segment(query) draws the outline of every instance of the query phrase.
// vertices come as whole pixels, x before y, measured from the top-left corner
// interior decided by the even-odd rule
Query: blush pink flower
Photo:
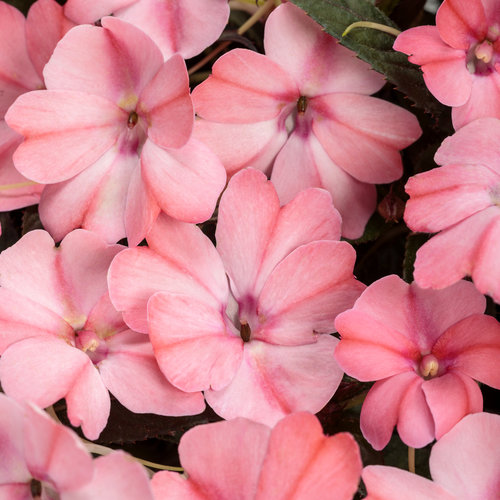
[[[435,155],[435,162],[444,166],[417,175],[409,179],[405,189],[410,196],[405,209],[405,221],[412,230],[439,234],[433,237],[418,250],[415,265],[415,280],[421,287],[444,288],[466,276],[471,276],[476,286],[482,293],[491,295],[496,302],[500,302],[500,264],[498,260],[500,240],[500,120],[493,118],[483,118],[470,123],[445,140]]]
[[[395,425],[404,444],[416,448],[423,447],[435,439],[439,439],[467,414],[482,411],[482,394],[474,379],[500,389],[500,373],[498,369],[500,350],[500,324],[492,317],[484,315],[485,299],[470,282],[462,281],[442,290],[423,289],[414,283],[410,285],[393,275],[379,280],[367,288],[352,308],[336,317],[335,326],[342,337],[334,355],[347,374],[362,381],[377,381],[370,390],[363,404],[360,424],[363,435],[377,451],[387,446]]]
[[[436,26],[421,26],[410,29],[400,34],[394,43],[394,49],[409,55],[410,62],[420,65],[423,71],[425,83],[433,95],[444,104],[453,107],[452,112],[453,126],[457,129],[479,117],[494,116],[500,119],[500,7],[496,1],[486,0],[444,0],[436,15]]]
[[[160,48],[165,59],[169,58],[175,53],[180,53],[185,59],[194,57],[214,42],[221,34],[228,20],[229,14],[229,6],[227,0],[101,0],[97,1],[79,0],[68,0],[64,7],[64,14],[78,24],[98,22],[102,17],[111,15],[133,24],[145,32]]]
[[[478,413],[465,417],[458,423],[433,446],[429,462],[433,483],[427,479],[393,467],[377,466],[368,466],[363,470],[362,477],[368,491],[367,500],[399,500],[403,498],[411,500],[497,500],[500,490],[500,416],[486,413]]]
[[[141,30],[119,19],[109,17],[102,20],[103,27],[79,26],[72,29],[59,43],[44,71],[47,90],[31,92],[20,96],[5,115],[9,126],[26,138],[14,155],[15,167],[27,177],[37,182],[48,184],[40,201],[40,216],[44,226],[58,241],[74,228],[81,227],[97,232],[111,244],[126,236],[132,246],[140,242],[161,210],[176,218],[191,222],[199,222],[211,217],[218,197],[225,184],[225,171],[219,160],[206,147],[191,138],[193,115],[186,68],[181,56],[177,54],[164,62],[160,50]]]
[[[89,439],[96,439],[107,423],[110,409],[109,390],[126,408],[139,413],[155,413],[163,415],[182,415],[200,413],[205,408],[202,394],[186,394],[170,385],[162,375],[155,360],[150,342],[143,334],[132,331],[124,324],[121,315],[112,306],[108,296],[106,276],[111,259],[124,248],[119,245],[108,245],[93,233],[81,230],[70,233],[57,248],[48,233],[38,230],[27,233],[19,242],[0,254],[0,382],[6,394],[19,400],[29,400],[41,407],[47,407],[62,398],[66,399],[68,418],[73,426],[82,426],[82,430]]]
[[[248,168],[233,177],[221,199],[216,233],[217,249],[197,227],[161,217],[147,236],[149,248],[127,249],[113,260],[109,273],[110,294],[113,302],[131,328],[149,332],[157,360],[167,379],[179,389],[191,392],[204,391],[207,402],[223,418],[246,417],[271,425],[293,411],[318,412],[333,395],[343,375],[332,357],[338,340],[327,334],[333,331],[335,315],[351,306],[364,288],[352,275],[355,253],[349,243],[336,241],[340,238],[340,218],[326,190],[308,189],[281,208],[275,189],[262,173]]]
[[[0,394],[0,482],[0,498],[7,500],[26,500],[34,498],[40,498],[48,500],[112,500],[117,498],[131,500],[141,499],[148,500],[153,498],[147,475],[143,467],[131,461],[125,453],[118,451],[93,461],[75,432],[52,420],[49,416],[32,405],[20,405],[3,394]]]
[[[170,472],[159,472],[153,476],[152,485],[155,500],[232,500],[236,498],[243,500],[328,499],[351,500],[357,489],[361,468],[361,460],[358,445],[349,433],[340,433],[333,436],[325,436],[317,418],[308,413],[297,413],[283,419],[272,429],[264,425],[241,418],[194,427],[182,436],[179,447],[180,461],[188,476],[187,480],[178,474]]]
[[[309,187],[321,187],[328,190],[343,219],[343,236],[354,239],[362,235],[366,223],[376,206],[375,183],[390,183],[402,175],[402,165],[399,151],[415,141],[422,134],[417,119],[411,113],[391,103],[368,96],[381,89],[385,82],[383,76],[373,71],[352,52],[343,47],[300,9],[289,2],[278,7],[266,21],[264,41],[266,56],[244,49],[231,50],[214,64],[212,75],[192,92],[196,113],[205,120],[196,121],[195,135],[206,142],[220,156],[230,175],[248,165],[268,172],[272,168],[272,180],[283,203],[287,203],[300,191]]]

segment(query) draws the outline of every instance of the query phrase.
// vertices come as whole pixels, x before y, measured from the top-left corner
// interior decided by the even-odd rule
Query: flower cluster
[[[500,488],[500,416],[483,412],[483,385],[500,390],[500,324],[495,317],[495,303],[500,303],[500,82],[500,8],[494,0],[444,0],[436,15],[436,26],[417,26],[396,36],[355,30],[342,42],[338,19],[377,18],[392,21],[366,0],[358,13],[328,2],[219,0],[66,0],[35,0],[26,16],[0,0],[0,206],[1,214],[0,295],[0,498],[68,500],[105,499],[360,499],[359,481],[363,479],[368,499],[397,499],[411,491],[414,499],[496,499]],[[144,435],[175,440],[184,475],[101,445],[136,440],[114,422],[113,408],[172,425],[162,431],[145,424]],[[362,464],[361,458],[398,440],[413,451],[435,442],[429,460],[432,481],[397,468]],[[415,104],[428,112],[425,84],[440,102],[441,115],[419,114],[385,80],[404,84]],[[400,235],[402,259],[381,251]],[[355,418],[364,440],[344,431]],[[454,133],[443,122],[450,105]],[[409,231],[436,234],[426,241]],[[153,473],[139,463],[170,470]],[[221,52],[208,72],[199,71]],[[60,420],[80,429],[81,439]]]

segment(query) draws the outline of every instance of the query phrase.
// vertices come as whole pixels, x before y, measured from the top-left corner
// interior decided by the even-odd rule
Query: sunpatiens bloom
[[[436,26],[421,26],[410,29],[400,34],[394,45],[394,49],[410,55],[410,61],[421,66],[427,87],[440,102],[453,107],[452,116],[454,127],[458,129],[476,118],[488,116],[500,117],[500,6],[496,0],[444,0],[436,15]]]
[[[443,288],[466,276],[471,276],[478,289],[483,293],[491,295],[496,302],[500,302],[500,265],[498,256],[500,238],[500,119],[484,118],[469,124],[444,141],[435,156],[435,162],[444,166],[417,175],[409,179],[405,189],[410,196],[405,209],[405,221],[412,230],[439,234],[433,237],[418,250],[415,265],[415,280],[421,287]]]
[[[163,217],[159,219],[147,237],[149,248],[140,247],[126,250],[115,258],[110,268],[109,281],[111,299],[131,328],[149,332],[157,360],[163,372],[172,384],[184,391],[204,391],[207,402],[223,418],[242,416],[272,425],[284,416],[295,411],[318,412],[333,395],[343,375],[332,356],[337,340],[328,334],[333,331],[335,315],[351,306],[364,288],[352,275],[355,253],[349,243],[337,241],[340,235],[340,217],[332,205],[330,195],[325,190],[309,189],[281,208],[275,189],[261,172],[248,168],[233,177],[221,199],[216,233],[217,249],[197,227]]]
[[[492,317],[484,315],[485,299],[470,282],[461,281],[443,290],[422,289],[414,283],[410,285],[393,275],[381,279],[371,285],[356,302],[353,308],[339,315],[334,323],[342,337],[334,356],[347,374],[362,381],[377,381],[366,396],[361,413],[361,429],[365,437],[375,449],[383,449],[389,441],[395,424],[403,443],[415,448],[423,447],[435,439],[439,439],[467,414],[482,411],[482,394],[474,379],[500,389],[500,373],[498,366],[500,351],[500,324]]]
[[[166,60],[175,53],[179,53],[185,58],[190,58],[198,54],[215,41],[220,35],[228,20],[229,14],[229,6],[227,0],[101,0],[97,1],[79,0],[68,0],[64,7],[64,14],[78,24],[98,22],[102,17],[112,15],[137,26],[147,34],[159,46]]]
[[[191,222],[201,222],[210,217],[218,197],[225,184],[225,171],[219,160],[202,144],[190,138],[194,119],[186,68],[182,57],[177,54],[164,62],[160,51],[150,38],[137,28],[116,18],[109,17],[102,20],[103,27],[77,25],[62,39],[44,70],[46,89],[21,95],[7,112],[6,119],[9,126],[26,137],[13,156],[16,168],[32,180],[47,184],[40,202],[40,217],[45,227],[57,241],[76,227],[94,230],[112,244],[126,236],[132,246],[140,242],[161,210],[176,218]]]
[[[24,500],[40,498],[45,500],[111,500],[119,498],[125,500],[152,500],[152,494],[147,475],[143,467],[131,460],[125,453],[118,451],[93,461],[91,456],[85,449],[81,441],[73,431],[54,421],[45,413],[31,405],[21,405],[0,393],[0,498],[7,500]]]
[[[111,305],[107,289],[106,274],[112,258],[124,248],[119,245],[108,245],[94,233],[78,230],[69,234],[57,249],[48,233],[39,230],[27,233],[20,241],[0,254],[0,382],[6,394],[20,400],[29,400],[42,407],[47,407],[62,398],[66,399],[68,417],[72,425],[81,427],[88,439],[96,439],[107,423],[110,409],[110,398],[108,390],[127,408],[137,413],[156,413],[164,415],[182,415],[200,413],[205,408],[202,394],[186,394],[170,385],[159,371],[147,336],[130,330],[123,322],[121,315]]]
[[[431,452],[429,464],[433,483],[427,479],[397,468],[381,466],[368,466],[363,470],[362,477],[368,492],[367,500],[399,500],[403,498],[410,500],[498,500],[500,491],[500,416],[486,413],[480,413],[466,416],[434,445]]]
[[[333,436],[325,436],[317,418],[307,413],[298,413],[284,418],[273,428],[241,418],[229,421],[199,426],[188,431],[181,439],[179,447],[180,462],[188,475],[187,479],[173,472],[159,472],[153,476],[152,485],[155,500],[232,500],[236,498],[243,500],[289,500],[325,500],[334,498],[338,500],[351,500],[357,489],[361,468],[361,462],[358,445],[349,433],[340,433]]]
[[[416,140],[422,132],[414,115],[396,105],[368,96],[384,86],[384,78],[370,69],[369,65],[357,59],[355,54],[342,46],[295,5],[287,3],[278,7],[266,21],[264,41],[266,56],[244,49],[236,49],[223,56],[213,65],[213,74],[193,91],[196,114],[202,117],[195,125],[195,135],[206,142],[222,159],[229,174],[249,165],[267,172],[273,164],[272,179],[282,203],[287,203],[300,191],[309,187],[322,187],[330,191],[335,205],[343,219],[342,234],[349,238],[360,237],[376,203],[375,184],[392,182],[402,175],[402,166],[399,151]]]

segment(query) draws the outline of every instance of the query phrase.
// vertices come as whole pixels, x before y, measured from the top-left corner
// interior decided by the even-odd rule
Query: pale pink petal
[[[278,344],[292,345],[313,342],[318,334],[334,332],[334,318],[340,313],[351,307],[366,286],[355,280],[352,271],[356,257],[354,249],[346,242],[326,241],[315,241],[296,249],[276,266],[264,286],[258,300],[257,309],[260,324],[258,331],[255,331],[252,338],[263,340]]]
[[[93,0],[69,0],[65,3],[64,10],[65,15],[78,24],[92,24],[99,20],[103,17],[109,15],[115,11],[115,10],[123,8],[137,1],[138,0],[100,0],[98,3]]]
[[[425,446],[435,439],[436,432],[434,420],[422,389],[422,385],[425,381],[417,376],[409,386],[407,386],[400,403],[397,427],[398,432],[401,439],[406,445],[415,448],[420,448]]]
[[[370,66],[356,57],[355,53],[339,45],[337,41],[329,35],[303,11],[291,3],[287,3],[273,11],[266,22],[265,29],[264,43],[266,55],[287,70],[299,87],[301,95],[308,96],[336,92],[353,92],[363,94],[371,94],[381,89],[385,82],[383,76],[371,70]]]
[[[456,371],[425,381],[422,385],[423,391],[434,421],[435,427],[435,437],[438,440],[463,418],[465,415],[482,411],[483,405],[483,400],[481,392],[477,383],[467,376]]]
[[[57,44],[67,31],[72,28],[75,24],[65,17],[62,6],[58,4],[55,0],[38,0],[31,5],[28,12],[26,24],[26,42],[29,55],[40,77],[43,78],[43,71],[44,67],[49,60]]]
[[[417,175],[409,179],[405,187],[406,191],[410,196],[405,209],[405,221],[412,230],[434,233],[453,225],[471,215],[492,205],[492,198],[490,192],[500,180],[499,175],[490,169],[481,165],[447,165]]]
[[[313,120],[313,131],[321,144],[334,163],[360,181],[372,183],[388,183],[397,179],[403,174],[399,151],[414,142],[422,134],[416,117],[406,110],[386,101],[368,96],[346,93],[339,93],[314,98],[308,103],[321,117]],[[351,151],[357,151],[354,156]]]
[[[222,32],[228,20],[229,14],[229,6],[226,0],[185,0],[179,1],[149,0],[142,0],[132,4],[128,7],[118,10],[116,16],[137,26],[150,36],[160,48],[166,59],[176,52],[180,53],[185,59],[193,57],[201,52],[215,41]]]
[[[0,500],[32,500],[33,498],[31,491],[30,484],[30,477],[25,482],[18,484],[15,483],[11,484],[0,485]]]
[[[368,494],[364,500],[400,500],[404,498],[407,500],[457,500],[455,496],[446,491],[440,486],[425,478],[416,474],[394,467],[376,465],[364,467],[362,474],[362,479],[366,487]]]
[[[153,354],[153,350],[149,339],[142,334],[128,330],[112,336],[106,343],[108,351],[106,358],[98,364],[99,373],[106,387],[118,400],[122,405],[135,413],[152,413],[172,416],[197,414],[206,409],[202,393],[189,394],[177,389],[167,382],[160,370]]]
[[[193,136],[208,146],[219,158],[223,164],[229,177],[247,166],[251,166],[268,174],[273,166],[273,161],[287,139],[287,133],[285,127],[279,126],[279,122],[276,118],[261,122],[240,124],[211,122],[207,120],[199,119],[195,121]]]
[[[193,484],[200,496],[194,496],[186,498],[199,498],[229,500],[237,498],[243,500],[250,500],[255,498],[260,473],[267,449],[269,437],[271,430],[262,424],[239,418],[231,421],[214,423],[195,427],[184,434],[180,441],[179,450],[180,461],[188,475],[188,482]],[[205,466],[210,463],[210,467]]]
[[[258,278],[261,266],[280,211],[280,204],[274,187],[262,172],[252,169],[248,169],[232,177],[222,197],[219,205],[218,222],[216,232],[217,248],[231,282],[232,290],[237,300],[243,300],[248,296],[253,294],[255,285]]]
[[[500,156],[500,120],[493,118],[482,118],[469,124],[461,129],[451,136],[445,139],[437,151],[434,159],[439,165],[454,164],[469,164],[476,165],[480,164],[489,168],[500,174],[500,163],[498,159]]]
[[[216,203],[225,185],[226,179],[225,169],[218,159],[206,145],[192,138],[181,149],[162,149],[149,140],[144,145],[141,156],[142,175],[148,186],[162,210],[172,217],[187,222],[196,223],[203,222],[210,218],[215,208]]]
[[[40,202],[39,212],[42,223],[56,241],[60,240],[73,229],[80,227],[96,233],[110,243],[118,241],[126,236],[124,220],[124,215],[128,190],[135,169],[140,172],[138,155],[127,155],[119,154],[115,148],[111,148],[94,163],[71,179],[52,185],[46,186]]]
[[[154,474],[150,483],[154,496],[155,500],[162,500],[167,498],[170,500],[207,500],[207,497],[201,492],[199,490],[194,482],[188,480],[179,473],[167,471],[161,471]]]
[[[83,434],[90,440],[96,440],[107,423],[111,406],[109,393],[102,380],[97,369],[86,355],[88,362],[83,367],[74,380],[69,391],[66,395],[67,411],[68,418],[72,426],[76,427],[81,426]]]
[[[414,276],[417,283],[423,287],[443,288],[448,286],[468,275],[472,275],[477,264],[481,258],[480,250],[483,236],[492,224],[497,225],[496,221],[500,215],[498,207],[494,206],[477,213],[433,237],[417,251]]]
[[[92,457],[86,450],[83,444],[76,434],[65,426],[58,424],[44,412],[31,405],[26,405],[26,414],[24,430],[26,462],[33,477],[40,481],[48,481],[55,485],[58,492],[63,493],[67,490],[77,489],[92,479],[93,471]],[[76,465],[68,468],[68,463]]]
[[[52,57],[43,70],[47,89],[72,90],[103,97],[129,111],[133,110],[143,89],[161,67],[163,59],[159,50],[147,35],[137,28],[116,18],[108,17],[101,22],[104,28],[93,26],[78,26],[70,31],[57,46]]]
[[[486,35],[488,28],[487,20],[485,16],[484,8],[481,1],[475,2],[471,2],[467,0],[447,0],[438,10],[436,17],[436,25],[443,40],[453,47],[465,50],[475,41],[481,41]]]
[[[25,136],[25,140],[19,147],[14,155],[14,162],[17,169],[27,177],[40,183],[53,183],[67,180],[91,165],[115,143],[121,130],[126,126],[127,114],[111,102],[98,96],[92,96],[78,92],[62,91],[35,91],[21,95],[10,108],[5,118],[9,126],[19,133]]]
[[[379,380],[400,373],[413,370],[420,357],[420,352],[417,346],[412,342],[401,332],[390,327],[384,320],[368,315],[365,311],[353,309],[340,314],[335,321],[335,326],[341,336],[341,340],[335,351],[335,357],[339,364],[346,373],[361,381]],[[395,310],[387,306],[391,312]]]
[[[470,96],[472,83],[472,77],[466,66],[466,54],[464,50],[451,47],[441,39],[438,29],[434,26],[419,26],[405,31],[398,36],[394,44],[393,48],[410,56],[409,61],[422,67],[425,82],[431,93],[441,102],[449,106],[459,106],[464,104]]]
[[[212,388],[216,391],[227,386],[233,378],[241,362],[243,349],[242,340],[230,326],[225,324],[224,319],[220,311],[204,304],[195,298],[182,295],[160,293],[154,295],[148,303],[149,334],[156,358],[163,373],[172,384],[184,391],[193,392]]]
[[[366,223],[376,207],[376,191],[374,186],[358,181],[336,165],[326,153],[313,133],[305,137],[298,133],[292,133],[277,157],[273,167],[271,179],[278,193],[282,204],[287,203],[300,191],[309,187],[321,187],[327,189],[331,194],[335,208],[339,211],[342,217],[342,235],[347,238],[357,238],[362,235]]]
[[[322,409],[335,392],[342,378],[343,373],[334,361],[333,352],[338,341],[329,335],[319,336],[317,343],[301,346],[282,346],[269,344],[254,340],[244,344],[244,356],[237,373],[229,386],[219,391],[205,390],[205,399],[216,413],[226,419],[242,416],[273,426],[280,419],[293,412],[304,411],[315,413]]]
[[[91,362],[85,353],[67,344],[63,340],[52,338],[33,337],[17,342],[9,347],[2,355],[0,359],[0,380],[5,393],[18,400],[28,400],[43,408],[47,407],[65,397],[72,388],[81,373]]]
[[[315,416],[305,413],[297,413],[282,420],[273,428],[262,470],[256,499],[267,499],[280,500],[307,498],[322,500],[334,498],[338,500],[351,500],[357,489],[362,466],[358,445],[349,433],[340,433],[330,437],[323,435],[321,425]]]
[[[193,105],[189,93],[189,79],[184,61],[180,55],[176,54],[164,63],[156,74],[142,91],[139,97],[138,109],[139,115],[143,115],[148,124],[148,137],[158,146],[165,148],[178,148],[184,145],[188,141],[193,127],[194,119]]]
[[[500,449],[499,445],[500,435],[500,416],[484,413],[480,413],[466,416],[452,429],[435,444],[432,450],[429,462],[432,477],[435,481],[460,498],[493,500],[497,497],[500,490]]]
[[[67,492],[64,496],[64,500],[85,500],[89,499],[112,500],[153,500],[153,494],[149,483],[149,479],[145,469],[125,452],[118,450],[108,455],[100,457],[94,460],[94,474],[91,480],[83,487],[75,491]]]
[[[0,93],[0,117],[3,117],[9,107],[18,96],[28,91],[43,87],[43,82],[38,75],[28,55],[25,34],[25,19],[21,12],[12,6],[4,2],[0,2],[0,45],[2,49],[0,52],[0,87],[2,91]]]
[[[453,125],[456,130],[475,120],[486,117],[491,117],[500,118],[500,75],[497,71],[493,71],[486,76],[482,75],[472,75],[472,86],[469,100],[461,106],[452,109],[452,119]]]
[[[413,372],[408,371],[380,381],[376,382],[367,395],[363,403],[361,411],[360,427],[364,437],[372,446],[375,450],[382,450],[388,443],[392,435],[394,428],[398,421],[400,405],[405,394],[409,387],[416,382],[421,381],[420,377]]]
[[[450,370],[459,373],[464,374],[490,386],[500,389],[500,374],[498,368],[498,361],[500,354],[500,323],[490,316],[476,314],[462,320],[453,325],[441,336],[432,349],[433,354],[450,366]]]
[[[278,116],[284,107],[289,103],[294,103],[300,95],[295,83],[288,74],[275,62],[263,55],[246,49],[234,49],[217,60],[213,67],[211,76],[201,84],[197,86],[193,92],[193,99],[195,106],[195,111],[202,117],[209,120],[231,123],[249,123],[268,120]]]

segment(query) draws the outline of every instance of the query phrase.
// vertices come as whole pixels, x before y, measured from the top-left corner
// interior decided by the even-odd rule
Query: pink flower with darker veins
[[[128,409],[137,413],[155,413],[163,415],[184,415],[201,413],[205,406],[202,395],[194,393],[188,394],[173,387],[162,375],[155,360],[152,347],[147,336],[129,329],[111,303],[108,294],[106,277],[109,265],[114,256],[125,247],[118,245],[108,245],[94,233],[82,230],[72,231],[56,249],[52,239],[46,231],[36,230],[28,233],[19,241],[0,255],[0,382],[6,394],[16,399],[31,401],[41,407],[50,406],[62,398],[66,399],[68,419],[73,426],[82,426],[83,433],[90,439],[97,439],[107,422],[110,410],[110,392]]]
[[[453,107],[452,112],[453,124],[456,130],[479,117],[494,116],[500,119],[500,4],[495,0],[444,0],[436,15],[436,26],[421,26],[409,29],[400,34],[394,44],[394,49],[410,56],[409,61],[422,67],[425,83],[433,95],[444,104]]]
[[[209,219],[225,183],[225,171],[219,160],[202,144],[191,138],[194,117],[185,65],[181,55],[174,55],[165,62],[159,49],[141,30],[119,19],[109,17],[102,20],[103,27],[78,26],[69,31],[59,43],[43,72],[47,90],[30,92],[19,97],[6,114],[7,124],[26,138],[14,154],[14,162],[17,169],[34,181],[49,184],[44,190],[39,209],[42,223],[57,241],[73,229],[80,227],[94,231],[111,243],[127,237],[132,246],[141,241],[162,209],[174,218],[196,223]]]
[[[220,157],[230,176],[247,165],[268,172],[272,169],[272,179],[282,203],[287,203],[301,190],[311,187],[320,187],[328,190],[343,219],[342,234],[348,238],[359,238],[376,205],[376,192],[374,184],[388,183],[399,179],[403,173],[399,151],[414,142],[422,134],[416,117],[403,108],[369,95],[381,89],[385,82],[383,76],[373,71],[368,64],[356,58],[355,53],[343,47],[300,9],[289,2],[279,6],[266,21],[264,41],[266,56],[244,49],[231,50],[214,64],[212,75],[192,91],[196,112],[202,119],[195,123],[195,136],[206,142]]]
[[[313,188],[304,191],[282,208],[272,183],[260,171],[245,169],[232,178],[220,201],[216,234],[217,247],[195,226],[160,217],[147,237],[149,248],[140,247],[126,250],[114,259],[109,272],[110,297],[131,328],[149,333],[158,363],[167,379],[179,389],[191,392],[204,391],[208,403],[222,418],[247,417],[269,425],[296,411],[318,412],[335,393],[343,375],[332,355],[338,341],[330,335],[336,315],[350,307],[365,287],[352,274],[355,257],[354,249],[347,242],[340,242],[340,217],[326,191]]]
[[[376,381],[366,397],[361,412],[361,429],[365,437],[375,449],[380,450],[386,446],[396,425],[402,441],[409,446],[416,448],[423,447],[435,439],[439,439],[467,414],[482,411],[482,394],[474,379],[500,390],[500,373],[498,369],[500,350],[500,325],[493,317],[484,315],[485,299],[470,282],[461,281],[450,287],[440,290],[422,289],[414,283],[410,285],[393,275],[378,280],[365,290],[352,308],[336,317],[335,326],[342,337],[334,355],[347,374],[362,381]]]

